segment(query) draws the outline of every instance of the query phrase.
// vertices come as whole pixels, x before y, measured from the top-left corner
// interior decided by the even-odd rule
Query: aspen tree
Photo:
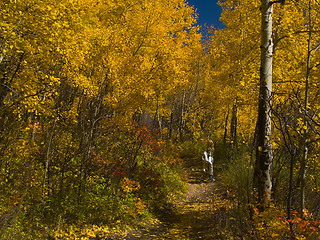
[[[272,28],[273,3],[269,0],[262,0],[261,5],[261,56],[260,79],[260,87],[258,111],[257,128],[257,138],[256,161],[255,175],[257,178],[258,201],[262,206],[262,208],[268,206],[271,198],[272,180],[272,176],[271,172],[272,166],[272,158],[271,131],[271,107],[272,85],[272,73],[273,51]]]

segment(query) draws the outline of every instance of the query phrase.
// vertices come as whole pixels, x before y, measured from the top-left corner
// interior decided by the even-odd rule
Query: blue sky
[[[219,20],[221,13],[221,7],[217,5],[218,0],[187,0],[190,6],[191,5],[195,6],[196,10],[198,14],[198,22],[201,26],[202,25],[206,24],[208,26],[212,26],[212,25],[216,28],[223,28],[224,25]]]

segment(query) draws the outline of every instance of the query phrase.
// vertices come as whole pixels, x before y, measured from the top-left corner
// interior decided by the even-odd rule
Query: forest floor
[[[107,239],[125,239],[129,240],[142,239],[230,239],[230,233],[225,232],[226,226],[230,220],[228,215],[228,210],[230,207],[230,202],[222,198],[219,192],[218,182],[209,180],[207,174],[202,171],[198,162],[194,159],[186,163],[186,170],[188,173],[188,177],[187,190],[181,198],[171,203],[160,211],[158,222],[152,225],[146,226],[138,231],[129,231],[125,237],[111,236]]]

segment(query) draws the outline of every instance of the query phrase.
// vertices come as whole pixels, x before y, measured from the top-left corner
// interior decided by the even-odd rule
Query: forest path
[[[217,191],[217,182],[209,181],[207,174],[202,172],[201,167],[201,161],[194,159],[188,159],[185,165],[188,176],[187,191],[179,200],[170,204],[168,208],[162,210],[159,218],[160,222],[136,232],[130,232],[123,239],[133,240],[138,239],[226,239],[223,232],[221,232],[222,227],[225,223],[224,219],[226,218],[227,206]]]

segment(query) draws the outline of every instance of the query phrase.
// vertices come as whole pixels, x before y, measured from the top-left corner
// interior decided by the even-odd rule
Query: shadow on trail
[[[222,201],[217,194],[217,183],[208,180],[208,175],[201,170],[201,160],[197,159],[185,159],[185,168],[188,174],[187,192],[178,201],[168,204],[161,209],[159,209],[159,215],[158,217],[160,221],[152,226],[145,228],[138,232],[130,232],[124,239],[132,240],[137,239],[227,239],[221,231],[225,227],[222,219],[225,215],[226,209],[223,205]]]

